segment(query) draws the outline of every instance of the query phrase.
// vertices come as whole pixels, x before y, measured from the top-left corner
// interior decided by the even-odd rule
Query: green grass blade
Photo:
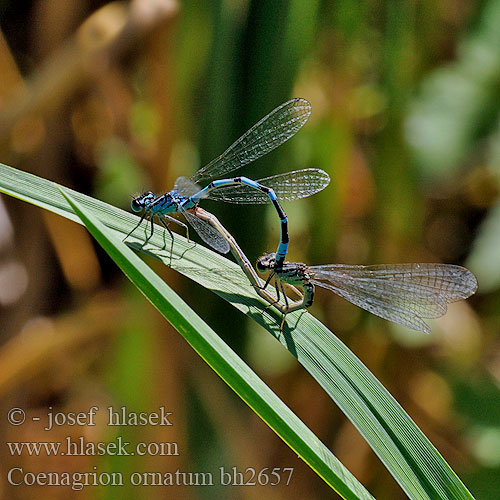
[[[265,308],[236,264],[204,247],[187,241],[180,236],[175,236],[172,267],[203,286],[212,290],[259,323],[275,336],[301,363],[315,378],[357,428],[402,488],[411,499],[435,500],[442,499],[473,499],[471,495],[443,458],[397,402],[354,354],[328,329],[308,313],[299,311],[289,315],[284,333],[280,333],[277,324],[278,316],[274,311]],[[76,221],[80,221],[54,183],[0,164],[0,190],[6,193],[52,211]],[[79,193],[68,190],[72,197],[92,216],[108,227],[126,235],[138,221],[136,216]],[[158,225],[146,250],[168,264],[168,250],[162,250],[164,232]]]
[[[197,352],[219,375],[269,426],[340,494],[346,499],[373,498],[364,488],[298,418],[267,386],[176,293],[131,250],[123,244],[121,234],[104,226],[98,219],[76,202],[62,189],[62,193],[72,208],[90,232],[120,268],[146,297],[179,332]]]

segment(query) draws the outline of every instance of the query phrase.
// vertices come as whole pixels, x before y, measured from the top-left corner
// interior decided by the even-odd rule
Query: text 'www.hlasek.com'
[[[76,490],[98,486],[215,486],[266,486],[289,485],[294,471],[293,467],[252,467],[220,466],[208,471],[183,471],[178,468],[174,470],[125,472],[100,470],[100,466],[93,466],[88,470],[77,471],[49,470],[40,471],[38,467],[31,469],[21,463],[8,468],[6,472],[7,483],[12,486],[36,487],[45,486],[64,486]],[[5,443],[8,454],[13,458],[28,458],[106,456],[135,457],[178,457],[182,454],[176,441],[145,441],[132,443],[120,435],[114,435],[113,439],[102,441],[89,439],[87,433],[79,436],[68,435],[58,440],[16,441],[10,440]],[[50,406],[45,416],[31,416],[23,408],[11,408],[7,414],[7,421],[11,426],[20,427],[32,422],[40,424],[42,432],[50,433],[58,429],[72,429],[79,428],[83,431],[98,426],[114,427],[113,435],[125,428],[156,426],[164,428],[174,426],[173,412],[166,411],[165,407],[160,407],[156,412],[133,412],[124,407],[115,408],[111,406],[101,409],[95,405],[87,410],[79,412],[56,412]]]

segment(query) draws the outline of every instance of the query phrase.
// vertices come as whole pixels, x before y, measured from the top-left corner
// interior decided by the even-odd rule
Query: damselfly
[[[259,296],[277,309],[284,315],[293,310],[304,307],[302,301],[296,303],[287,301],[286,305],[282,303],[278,299],[268,292],[259,277],[252,265],[233,237],[214,215],[198,206],[192,210],[193,215],[203,221],[223,237],[228,244],[233,255]]]
[[[272,202],[278,213],[281,223],[281,235],[277,253],[277,263],[283,262],[288,246],[287,217],[280,205],[279,200],[294,200],[310,196],[326,187],[330,181],[327,173],[319,169],[306,169],[273,176],[254,181],[246,177],[237,177],[213,180],[234,171],[266,154],[285,142],[298,132],[310,116],[312,106],[304,99],[296,98],[282,104],[262,119],[231,145],[226,151],[199,170],[191,178],[179,177],[176,181],[172,190],[160,196],[156,196],[149,190],[134,198],[131,205],[134,212],[144,210],[141,219],[127,236],[128,238],[149,214],[151,221],[151,232],[146,241],[152,236],[154,228],[153,220],[156,215],[161,223],[168,231],[173,241],[173,234],[168,225],[172,221],[184,227],[189,238],[188,226],[168,214],[181,212],[187,220],[205,242],[221,253],[227,253],[230,248],[226,240],[208,224],[188,211],[197,205],[201,199],[206,198],[234,203],[261,203]],[[212,181],[202,189],[197,183]]]
[[[271,253],[258,259],[256,268],[261,272],[270,271],[265,287],[274,276],[278,300],[282,292],[286,306],[288,304],[283,282],[303,289],[303,300],[291,304],[283,314],[282,330],[286,314],[296,309],[307,308],[312,304],[316,285],[328,289],[369,312],[385,319],[425,333],[430,333],[430,328],[424,320],[443,316],[447,310],[447,304],[468,298],[477,291],[477,280],[469,270],[461,266],[435,263],[375,265],[369,266],[336,264],[311,266],[301,263],[285,262],[277,268],[275,254]]]

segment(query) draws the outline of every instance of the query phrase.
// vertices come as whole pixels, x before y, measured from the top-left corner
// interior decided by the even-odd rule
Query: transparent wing
[[[190,212],[188,211],[182,210],[183,215],[205,243],[206,243],[217,251],[224,254],[229,252],[230,248],[229,244],[223,236],[214,228],[208,223],[200,219]]]
[[[289,201],[304,198],[312,195],[324,189],[330,182],[329,174],[319,169],[309,168],[276,175],[257,180],[262,185],[273,189],[280,201]],[[209,193],[208,198],[210,199],[240,204],[249,203],[253,204],[264,203],[268,203],[270,200],[266,194],[256,189],[246,185],[238,185],[234,186],[220,187]]]
[[[190,179],[184,176],[181,176],[176,179],[173,190],[178,194],[182,196],[189,197],[197,193],[201,190],[201,187],[199,186]]]
[[[237,140],[223,153],[195,173],[191,180],[195,183],[221,177],[263,156],[288,140],[305,124],[311,113],[311,105],[306,99],[296,98],[284,103],[272,111],[251,128]]]
[[[423,319],[439,317],[446,313],[448,303],[464,299],[473,294],[477,288],[477,280],[471,272],[460,266],[441,264],[400,264],[395,265],[361,266],[339,265],[313,266],[309,268],[313,283],[328,289],[358,306],[383,318],[426,333],[430,333],[430,329]]]

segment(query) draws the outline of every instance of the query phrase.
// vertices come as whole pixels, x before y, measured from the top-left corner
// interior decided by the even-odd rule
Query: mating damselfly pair
[[[268,153],[295,135],[309,118],[312,106],[304,99],[297,98],[286,102],[272,111],[232,144],[227,150],[189,178],[178,177],[172,190],[157,197],[150,190],[132,199],[132,209],[137,212],[144,210],[141,218],[128,236],[149,216],[151,221],[151,230],[148,241],[154,230],[153,220],[155,215],[170,234],[172,255],[173,234],[167,224],[174,221],[184,227],[189,239],[188,226],[169,214],[181,213],[205,242],[218,251],[224,253],[231,251],[260,297],[282,313],[281,330],[284,325],[286,315],[295,310],[308,308],[312,304],[316,285],[326,288],[356,305],[385,319],[427,333],[431,332],[424,319],[440,317],[446,313],[448,303],[467,298],[477,290],[477,280],[471,272],[460,266],[441,264],[406,264],[367,266],[333,264],[320,266],[308,266],[302,263],[285,262],[288,246],[288,219],[279,201],[290,201],[310,196],[324,189],[330,181],[327,173],[319,169],[305,169],[272,176],[255,181],[246,177],[218,178],[236,170]],[[258,258],[257,269],[261,272],[270,271],[265,283],[261,282],[250,262],[235,240],[215,216],[200,208],[197,204],[205,198],[235,203],[273,203],[280,219],[281,234],[277,252]],[[287,296],[284,285],[291,286],[300,297],[298,301],[291,301]],[[265,290],[273,277],[276,297]],[[200,182],[209,183],[203,188],[199,187]]]

